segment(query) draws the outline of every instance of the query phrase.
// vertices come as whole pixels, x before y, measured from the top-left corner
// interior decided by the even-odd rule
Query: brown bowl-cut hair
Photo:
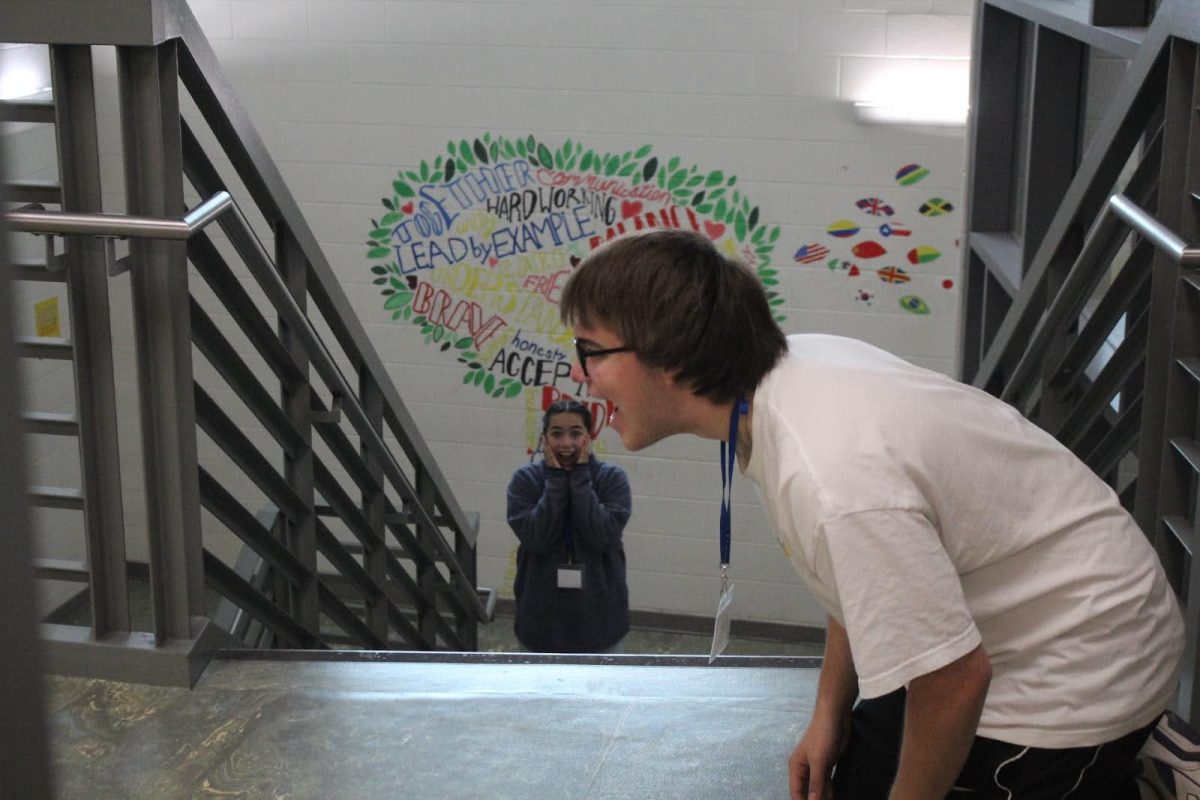
[[[622,236],[601,246],[582,261],[563,290],[560,314],[565,325],[606,325],[621,337],[621,345],[632,348],[644,364],[672,372],[676,381],[702,397],[718,403],[728,402],[750,393],[787,350],[787,341],[771,314],[765,290],[755,274],[743,264],[722,254],[706,236],[688,230],[661,229]]]

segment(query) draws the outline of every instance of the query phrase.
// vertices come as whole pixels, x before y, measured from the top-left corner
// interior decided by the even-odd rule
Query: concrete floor
[[[50,718],[57,798],[96,798],[535,798],[539,800],[618,798],[785,798],[787,757],[810,717],[817,679],[816,660],[795,661],[793,666],[631,666],[637,657],[613,657],[594,664],[503,663],[504,656],[464,656],[492,663],[369,662],[370,654],[343,654],[336,660],[214,660],[193,691],[66,677],[50,677]],[[679,658],[661,657],[649,661],[682,662]]]

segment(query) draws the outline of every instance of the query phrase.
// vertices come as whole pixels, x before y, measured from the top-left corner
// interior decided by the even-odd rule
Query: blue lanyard
[[[739,420],[740,416],[748,413],[748,404],[745,398],[741,397],[735,403],[731,412],[729,437],[728,442],[721,441],[721,468],[722,492],[720,514],[720,564],[723,570],[729,566],[731,557],[731,497]]]

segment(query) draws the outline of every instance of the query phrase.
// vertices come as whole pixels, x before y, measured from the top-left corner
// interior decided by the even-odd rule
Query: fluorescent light
[[[857,101],[853,103],[855,118],[860,122],[870,124],[894,124],[948,126],[965,126],[967,118],[967,107],[950,103],[935,104],[927,103],[888,103],[865,101]]]

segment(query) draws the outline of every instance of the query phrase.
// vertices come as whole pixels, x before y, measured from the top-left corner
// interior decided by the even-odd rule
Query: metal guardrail
[[[438,554],[449,567],[461,601],[476,620],[490,620],[495,601],[481,601],[477,588],[461,566],[452,547],[438,532],[433,513],[420,502],[417,492],[379,431],[372,425],[350,382],[345,376],[305,313],[299,306],[244,213],[228,192],[221,189],[181,218],[164,218],[96,213],[87,214],[56,211],[20,209],[2,215],[13,230],[51,236],[77,235],[104,238],[135,238],[186,241],[231,210],[234,216],[226,231],[239,249],[252,273],[285,323],[299,335],[314,367],[334,394],[331,407],[342,410],[364,443],[380,461],[386,476],[401,493],[406,507],[413,515],[418,526],[433,533],[430,539]]]
[[[1123,194],[1116,193],[1110,196],[1105,206],[1105,212],[1111,211],[1125,221],[1159,249],[1167,253],[1181,266],[1190,267],[1200,266],[1200,245],[1190,245],[1186,243],[1170,229]]]

